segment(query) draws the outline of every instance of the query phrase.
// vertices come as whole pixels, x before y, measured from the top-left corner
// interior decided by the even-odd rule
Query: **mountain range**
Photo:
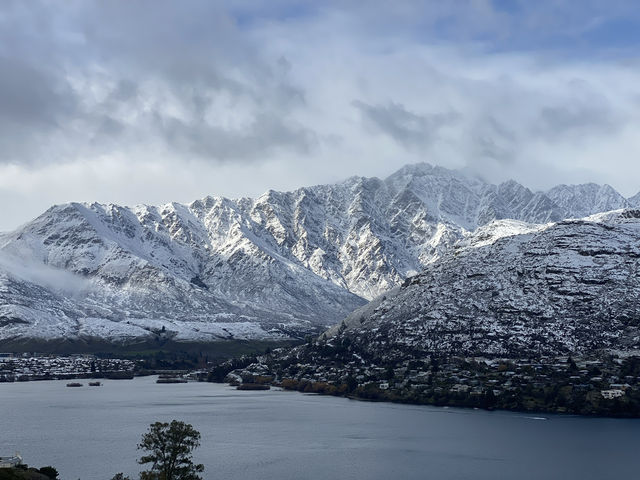
[[[498,237],[486,234],[495,223],[481,228],[453,248],[452,252],[427,265],[423,272],[405,280],[401,285],[380,296],[316,338],[291,348],[278,348],[257,356],[247,356],[224,363],[212,371],[210,379],[238,384],[240,389],[255,389],[267,384],[294,390],[396,402],[524,411],[634,417],[640,416],[640,243],[640,209],[624,209],[532,227],[527,233]],[[515,221],[501,220],[503,227]]]
[[[100,340],[124,344],[149,340],[212,341],[227,339],[297,339],[336,324],[359,307],[402,284],[435,262],[453,262],[460,249],[492,244],[502,237],[520,234],[535,235],[542,225],[640,205],[640,194],[627,199],[607,185],[560,185],[546,192],[534,192],[514,181],[495,185],[464,173],[424,164],[408,165],[385,179],[353,177],[339,184],[306,187],[290,192],[269,191],[258,198],[207,197],[188,204],[126,207],[115,205],[73,203],[55,206],[16,230],[0,236],[0,343],[9,344],[31,339],[48,340]]]
[[[378,352],[403,358],[417,353],[476,357],[531,358],[559,355],[589,355],[601,350],[640,351],[640,242],[640,210],[629,209],[593,215],[579,220],[567,220],[541,226],[527,233],[498,239],[489,243],[479,238],[457,247],[454,254],[431,264],[420,274],[408,279],[400,286],[354,312],[339,325],[331,328],[325,336],[351,339],[350,344],[370,356]]]

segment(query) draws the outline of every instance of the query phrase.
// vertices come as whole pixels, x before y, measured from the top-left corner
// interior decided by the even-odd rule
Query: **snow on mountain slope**
[[[486,225],[481,226],[473,232],[467,233],[464,238],[458,241],[454,247],[457,249],[468,247],[479,247],[491,244],[502,238],[531,233],[543,230],[552,224],[533,224],[515,220],[496,220]]]
[[[323,324],[318,312],[324,315],[326,324],[337,321],[347,308],[354,308],[363,302],[360,298],[333,284],[308,273],[303,267],[279,260],[277,256],[263,251],[245,238],[235,244],[232,250],[209,255],[207,236],[203,237],[200,223],[183,206],[169,205],[162,208],[142,207],[132,210],[113,206],[71,204],[53,208],[20,230],[4,238],[2,270],[5,289],[1,296],[0,318],[25,320],[4,326],[1,332],[3,338],[23,337],[40,338],[102,337],[106,332],[108,338],[126,341],[143,337],[153,337],[165,326],[165,335],[178,340],[229,338],[278,338],[304,334]],[[31,273],[45,270],[63,272],[88,286],[77,295],[71,295]],[[20,259],[29,259],[21,269],[15,268]],[[210,287],[201,280],[199,275],[205,275]],[[281,307],[284,302],[296,315]]]
[[[636,208],[640,208],[640,192],[635,195],[627,199],[628,202],[630,206]]]
[[[19,229],[0,237],[0,339],[94,337],[124,341],[162,335],[178,339],[256,338],[298,337],[338,322],[356,307],[395,287],[437,259],[447,255],[456,243],[491,242],[502,236],[536,230],[535,224],[551,222],[570,216],[571,199],[560,206],[544,193],[535,193],[513,181],[493,185],[459,172],[423,164],[406,166],[386,179],[354,177],[341,183],[302,188],[292,192],[269,191],[256,199],[207,197],[187,205],[137,206],[132,208],[113,205],[75,203],[55,206]],[[613,204],[592,198],[590,192],[582,203],[593,206]],[[479,237],[469,237],[480,226]],[[83,285],[76,293],[71,286]]]
[[[371,355],[380,352],[414,352],[479,356],[516,357],[522,358],[590,352],[600,349],[613,348],[623,350],[640,348],[640,324],[638,314],[640,310],[640,210],[625,210],[578,220],[568,220],[542,227],[531,232],[504,238],[483,246],[476,242],[458,249],[455,255],[442,258],[428,266],[423,273],[406,280],[403,285],[356,311],[340,325],[329,330],[328,336],[349,337],[350,344]]]
[[[565,218],[582,218],[598,212],[603,212],[626,208],[631,206],[627,200],[609,185],[599,185],[592,183],[578,185],[559,185],[546,192],[546,195],[558,206],[563,209]]]

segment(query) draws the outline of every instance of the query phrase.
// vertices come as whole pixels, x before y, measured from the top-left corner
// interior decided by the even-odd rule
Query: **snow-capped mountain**
[[[213,340],[224,338],[281,338],[301,336],[336,323],[359,305],[395,287],[437,259],[448,254],[456,243],[480,242],[535,229],[531,224],[543,224],[574,216],[575,211],[594,213],[615,203],[609,190],[594,196],[590,187],[564,187],[577,193],[550,195],[532,191],[513,181],[495,185],[444,168],[421,164],[407,166],[385,179],[354,177],[338,184],[302,188],[292,192],[269,191],[257,199],[208,197],[186,205],[173,203],[162,206],[125,206],[75,203],[55,206],[14,232],[0,236],[0,340],[32,338],[95,338],[126,342],[142,339]],[[479,227],[483,241],[469,235]],[[516,220],[491,225],[491,221],[504,219]]]
[[[638,208],[640,208],[640,191],[639,193],[627,199],[631,207]]]
[[[546,195],[565,212],[564,215],[567,218],[582,218],[597,212],[604,212],[631,207],[630,199],[627,200],[609,185],[599,185],[592,183],[578,185],[559,185],[548,191]]]
[[[406,280],[402,285],[351,314],[345,321],[326,332],[335,345],[347,337],[352,348],[364,355],[376,357],[380,351],[387,355],[450,355],[525,358],[538,358],[544,355],[589,354],[601,349],[636,350],[640,348],[640,275],[640,210],[625,210],[592,216],[582,220],[568,220],[538,228],[529,233],[501,238],[487,245],[476,242],[457,248],[456,254],[439,259],[428,266],[423,273]]]

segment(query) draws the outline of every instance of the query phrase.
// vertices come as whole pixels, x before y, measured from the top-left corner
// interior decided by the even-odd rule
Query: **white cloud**
[[[4,251],[0,253],[0,271],[4,272],[11,277],[45,287],[52,291],[80,298],[86,296],[92,288],[90,281],[77,275],[61,269],[54,268],[48,265],[31,260],[34,256],[27,254],[11,255]]]

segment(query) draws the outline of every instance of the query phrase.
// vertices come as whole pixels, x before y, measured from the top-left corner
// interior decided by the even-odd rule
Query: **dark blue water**
[[[64,381],[0,384],[0,455],[19,450],[28,464],[36,466],[54,465],[64,480],[107,480],[120,471],[133,475],[138,473],[136,444],[151,422],[177,419],[189,422],[202,433],[202,445],[195,458],[206,466],[204,479],[378,479],[382,480],[427,479],[583,479],[640,478],[640,421],[562,416],[537,417],[533,415],[373,403],[279,391],[239,392],[224,385],[200,383],[156,385],[154,376],[127,381],[106,381],[103,387],[66,388]]]

